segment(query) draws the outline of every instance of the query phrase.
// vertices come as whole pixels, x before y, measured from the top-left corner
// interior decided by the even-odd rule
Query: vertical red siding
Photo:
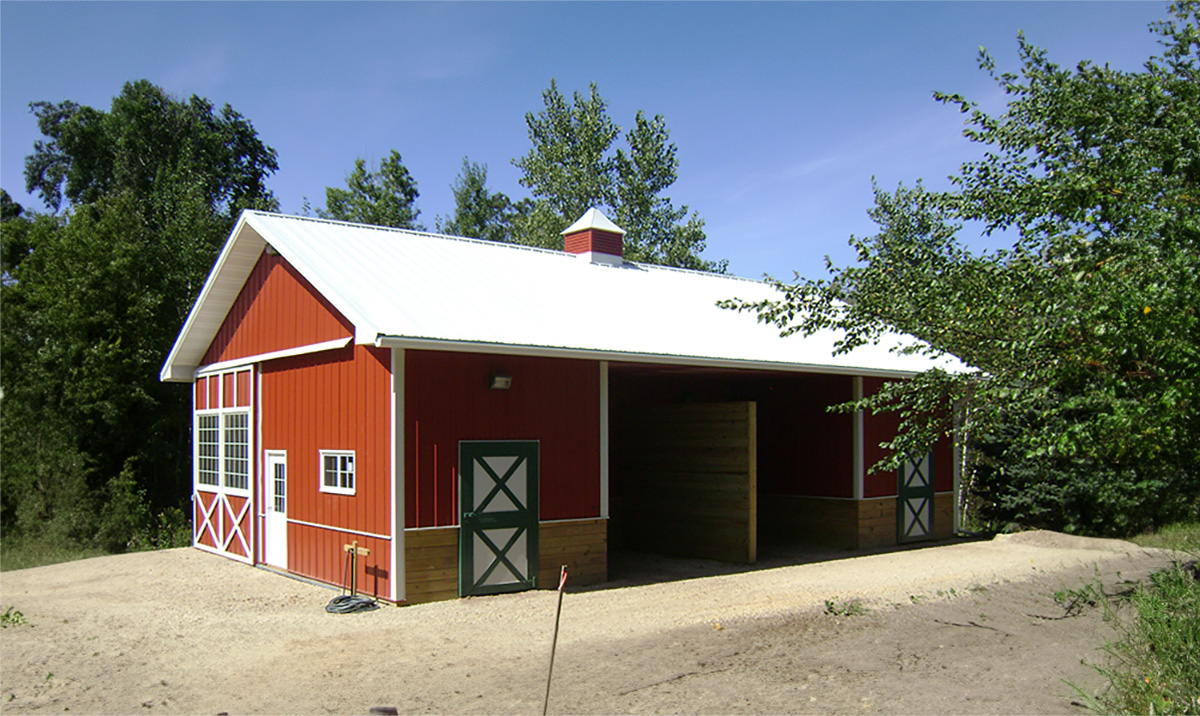
[[[954,490],[953,462],[953,442],[948,438],[943,438],[934,446],[934,476],[935,490],[941,492]]]
[[[344,349],[272,361],[262,365],[261,403],[262,429],[261,450],[286,450],[288,458],[289,519],[378,535],[390,535],[391,476],[390,351],[367,346],[350,346]],[[370,557],[359,560],[360,586],[369,578],[379,585],[381,597],[388,594],[390,542],[336,530],[289,524],[288,570],[327,582],[342,584],[345,553],[341,546],[356,539],[371,550]],[[355,450],[355,495],[349,496],[320,492],[319,450]]]
[[[869,470],[876,462],[889,456],[891,452],[880,447],[879,443],[893,440],[898,432],[901,419],[898,412],[890,412],[872,415],[868,412],[864,417],[864,457],[865,469]],[[953,489],[953,447],[950,438],[944,438],[934,446],[934,482],[936,491],[949,491]],[[864,483],[864,496],[869,497],[897,495],[897,473],[890,470],[866,475]],[[885,379],[868,377],[863,379],[864,396],[873,395],[886,383]]]
[[[207,409],[207,378],[198,378],[195,382],[194,390],[195,392],[195,399],[194,410],[203,410]]]
[[[458,443],[462,440],[540,440],[540,515],[543,520],[599,517],[599,368],[596,361],[433,352],[409,350],[405,355],[406,485],[406,526],[425,527],[457,524]],[[508,390],[489,390],[488,379],[493,372],[512,376],[512,387]]]
[[[871,468],[880,461],[890,456],[891,452],[879,446],[884,442],[889,442],[894,439],[899,429],[900,417],[898,412],[887,412],[876,414],[866,411],[864,415],[864,469],[867,473],[864,478],[864,498],[897,495],[897,473],[893,470],[870,472]],[[868,396],[875,394],[887,381],[881,378],[865,377],[863,381],[863,395]]]
[[[356,558],[357,586],[359,593],[385,599],[389,597],[390,571],[390,541],[297,524],[289,525],[288,546],[290,571],[335,584],[348,586],[348,556],[343,546],[357,541],[360,548],[364,547],[370,550],[370,554]]]
[[[852,378],[838,375],[803,375],[780,381],[781,385],[759,409],[757,423],[759,431],[759,492],[766,494],[851,498],[853,493],[853,416],[844,412],[829,412],[828,407],[852,400],[853,395]]]
[[[353,334],[353,328],[349,321],[339,313],[289,264],[281,257],[263,253],[202,360],[203,365],[347,337]]]
[[[251,394],[250,385],[251,371],[247,370],[236,373],[236,407],[249,407]]]

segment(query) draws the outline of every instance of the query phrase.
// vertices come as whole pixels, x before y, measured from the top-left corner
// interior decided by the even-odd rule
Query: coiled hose
[[[325,608],[326,612],[339,614],[360,612],[378,609],[378,603],[374,599],[360,595],[343,593],[330,601]],[[351,560],[351,554],[347,552],[343,575],[343,592],[345,592],[348,581],[348,576]]]

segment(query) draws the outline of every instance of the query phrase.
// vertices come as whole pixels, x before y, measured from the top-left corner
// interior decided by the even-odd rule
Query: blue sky
[[[930,99],[934,90],[958,92],[993,109],[1003,106],[999,90],[975,64],[979,46],[988,47],[1002,69],[1015,69],[1018,30],[1065,66],[1087,59],[1134,71],[1159,49],[1146,24],[1165,17],[1165,2],[780,2],[758,3],[522,2],[4,2],[0,4],[0,185],[28,208],[45,208],[24,192],[23,160],[39,137],[28,103],[68,99],[105,110],[126,81],[146,78],[177,96],[201,95],[243,113],[279,155],[280,170],[268,181],[286,213],[299,213],[304,197],[322,206],[325,186],[340,186],[357,156],[376,162],[396,148],[419,183],[421,219],[427,226],[454,209],[450,188],[465,156],[488,166],[490,187],[516,197],[526,196],[511,161],[529,150],[524,114],[539,110],[551,77],[567,95],[596,82],[617,124],[629,128],[637,110],[664,115],[680,158],[679,180],[667,192],[677,205],[686,204],[706,220],[709,259],[727,258],[736,275],[820,276],[826,253],[841,265],[851,260],[847,237],[870,233],[871,177],[886,189],[921,178],[934,187],[978,150],[960,137],[963,115]]]

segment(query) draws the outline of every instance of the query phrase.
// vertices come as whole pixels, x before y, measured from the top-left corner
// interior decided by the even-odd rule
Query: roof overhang
[[[233,229],[190,312],[160,372],[160,380],[167,382],[192,382],[207,349],[234,303],[267,244],[261,235],[247,221],[250,214],[244,212]]]
[[[610,351],[563,347],[522,345],[380,335],[375,341],[376,347],[402,349],[576,359],[743,370],[760,370],[781,372],[892,378],[910,378],[918,373],[914,371],[898,371],[848,365],[831,365],[762,361],[662,354]]]

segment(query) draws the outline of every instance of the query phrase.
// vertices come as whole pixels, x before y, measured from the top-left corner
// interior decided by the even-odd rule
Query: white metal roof
[[[890,352],[902,342],[899,336],[837,356],[833,355],[834,332],[781,338],[775,328],[757,322],[754,315],[717,308],[716,301],[733,298],[755,301],[779,296],[776,290],[762,282],[706,273],[630,263],[619,266],[595,264],[561,252],[315,219],[245,212],[227,241],[163,368],[162,380],[189,381],[266,244],[288,261],[355,327],[357,344],[570,356],[663,363],[900,376],[913,374],[936,365],[927,357]],[[962,367],[955,360],[942,360],[935,363],[952,371]]]

